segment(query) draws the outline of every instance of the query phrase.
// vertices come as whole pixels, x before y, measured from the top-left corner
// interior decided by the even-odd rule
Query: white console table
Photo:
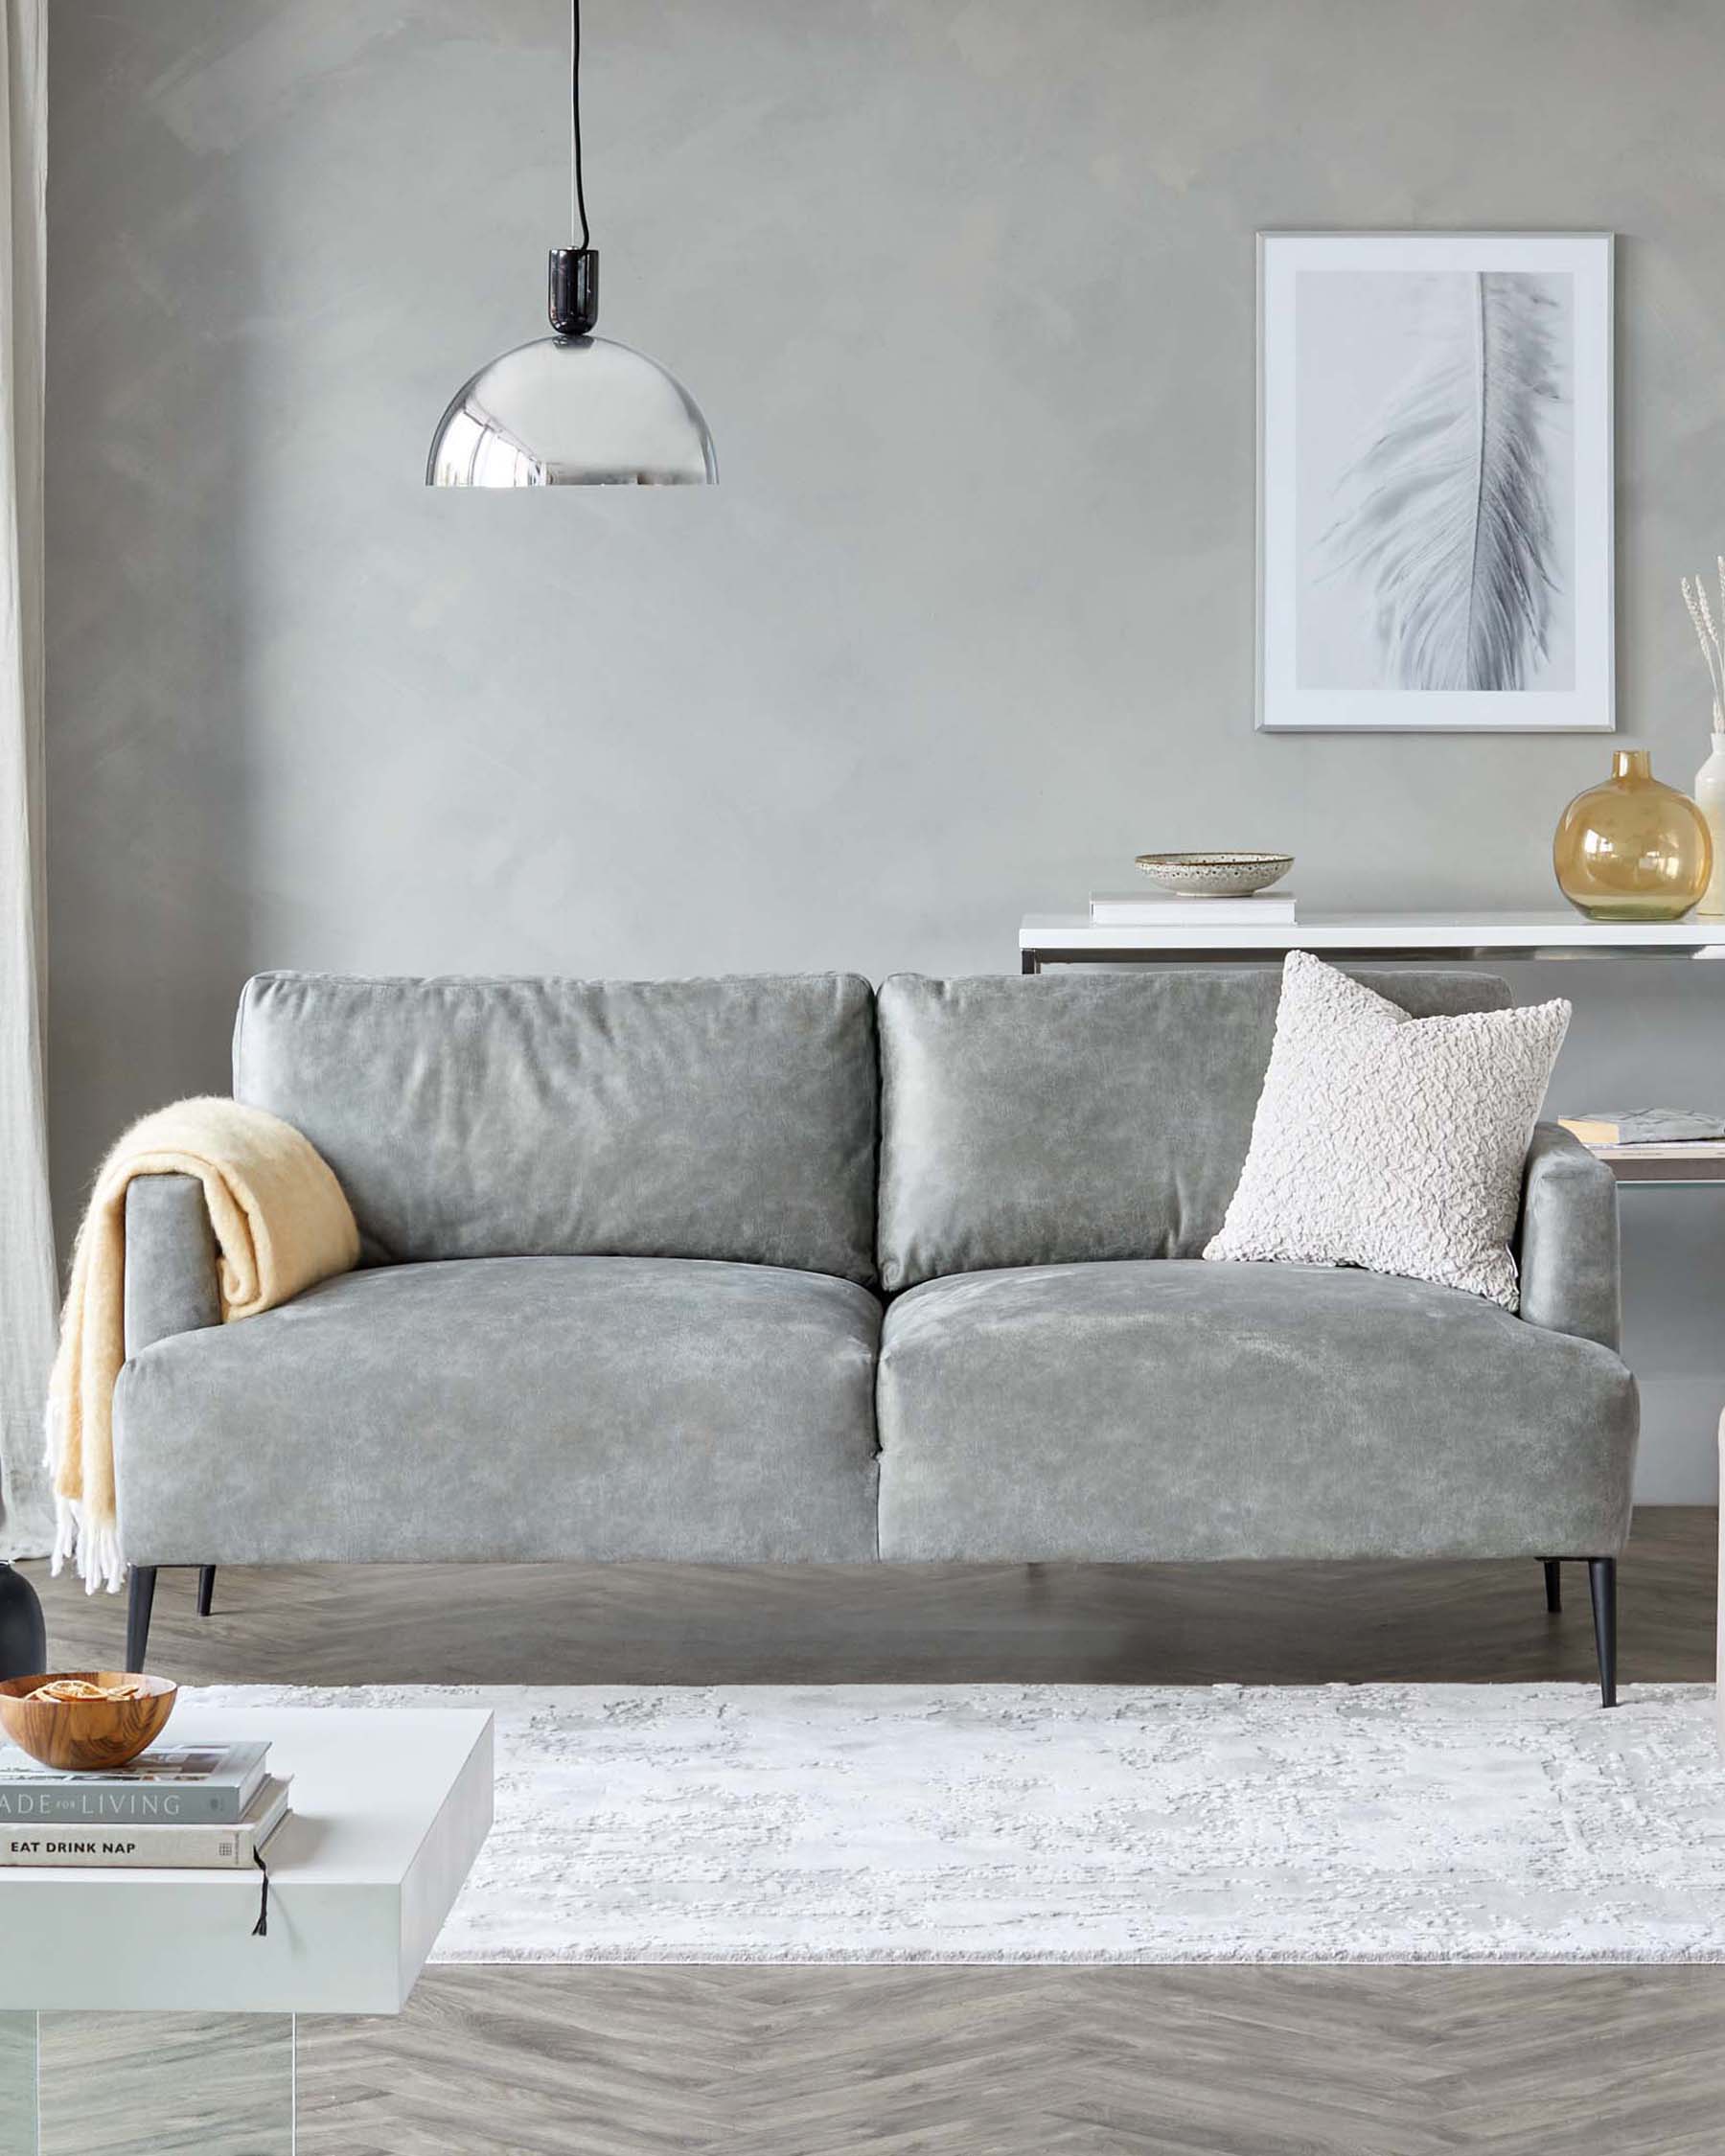
[[[1022,972],[1034,975],[1054,964],[1278,961],[1292,948],[1336,957],[1582,959],[1663,957],[1725,959],[1725,919],[1640,924],[1598,923],[1573,912],[1316,912],[1294,923],[1211,923],[1204,920],[1204,900],[1190,900],[1191,919],[1146,929],[1093,925],[1088,914],[1029,914],[1023,919],[1020,935]]]
[[[1642,924],[1595,923],[1567,908],[1561,911],[1379,912],[1315,912],[1293,923],[1206,922],[1204,900],[1193,899],[1188,918],[1152,927],[1131,928],[1093,925],[1088,914],[1026,914],[1020,930],[1021,971],[1031,975],[1056,965],[1277,963],[1292,948],[1309,951],[1335,960],[1405,961],[1504,959],[1725,959],[1725,919]],[[1596,1148],[1622,1182],[1668,1187],[1725,1184],[1725,1149],[1699,1149]]]

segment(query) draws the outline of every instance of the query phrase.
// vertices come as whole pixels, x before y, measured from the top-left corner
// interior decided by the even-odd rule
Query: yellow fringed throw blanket
[[[304,1135],[269,1113],[219,1097],[186,1099],[143,1118],[121,1138],[100,1169],[77,1240],[47,1411],[48,1461],[57,1500],[56,1574],[70,1557],[90,1593],[102,1582],[113,1593],[122,1585],[126,1568],[117,1526],[112,1430],[113,1393],[125,1358],[125,1213],[127,1186],[139,1175],[182,1174],[201,1181],[217,1246],[220,1316],[224,1322],[260,1314],[357,1263],[358,1236],[351,1208],[333,1172]]]

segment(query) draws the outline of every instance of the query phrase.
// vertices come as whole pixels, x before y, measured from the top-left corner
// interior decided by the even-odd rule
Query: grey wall
[[[54,0],[51,224],[50,672],[55,1158],[62,1220],[112,1132],[167,1095],[222,1083],[236,988],[260,964],[656,975],[725,968],[1000,969],[1023,909],[1071,905],[1142,848],[1208,842],[1289,846],[1308,905],[1551,904],[1548,837],[1561,803],[1603,767],[1601,740],[1256,738],[1253,730],[1254,229],[1264,225],[1608,227],[1619,232],[1622,734],[1685,781],[1705,750],[1707,699],[1674,579],[1725,545],[1725,153],[1720,152],[1718,9],[1709,0],[587,0],[589,195],[605,263],[603,327],[680,370],[715,425],[724,486],[656,496],[428,494],[419,484],[429,430],[455,385],[494,350],[539,333],[543,248],[564,237],[561,0]],[[1629,1199],[1631,1352],[1648,1387],[1647,1496],[1705,1496],[1725,1365],[1712,1285],[1725,1208],[1709,1194]],[[1558,1101],[1724,1105],[1725,972],[1522,968],[1518,991],[1580,997]]]

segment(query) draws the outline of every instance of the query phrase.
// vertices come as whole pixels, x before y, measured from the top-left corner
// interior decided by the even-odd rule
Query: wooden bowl
[[[58,1771],[101,1773],[122,1766],[148,1749],[170,1720],[178,1687],[167,1679],[118,1672],[71,1671],[23,1677],[0,1683],[0,1728],[11,1741],[39,1762]],[[25,1696],[49,1682],[75,1677],[95,1685],[138,1684],[147,1695],[135,1700],[39,1701]]]

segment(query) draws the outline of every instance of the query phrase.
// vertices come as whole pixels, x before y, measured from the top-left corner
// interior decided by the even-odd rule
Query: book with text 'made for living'
[[[235,1824],[244,1817],[265,1777],[266,1742],[156,1747],[125,1767],[101,1775],[68,1773],[42,1766],[13,1747],[0,1744],[0,1828],[32,1823],[146,1824]]]

